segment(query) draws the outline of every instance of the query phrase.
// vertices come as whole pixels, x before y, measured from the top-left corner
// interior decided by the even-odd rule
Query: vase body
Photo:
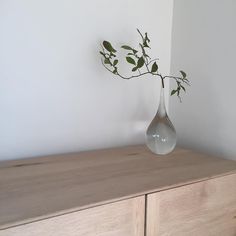
[[[167,154],[174,150],[174,149],[176,145],[177,137],[175,129],[167,114],[165,105],[164,90],[161,86],[160,97],[160,98],[158,110],[155,116],[149,126],[146,132],[146,144],[149,149],[154,153],[156,154],[163,155]]]

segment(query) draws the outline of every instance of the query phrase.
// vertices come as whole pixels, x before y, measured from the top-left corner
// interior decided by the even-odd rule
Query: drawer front
[[[131,199],[100,206],[80,211],[34,222],[0,231],[0,236],[71,236],[144,236],[144,226],[145,204],[145,196]]]
[[[188,185],[148,195],[147,199],[147,236],[236,236],[236,175],[234,174],[206,181]]]

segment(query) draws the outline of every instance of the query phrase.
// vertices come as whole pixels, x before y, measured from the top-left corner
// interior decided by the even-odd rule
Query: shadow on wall
[[[190,78],[196,78],[196,80],[192,81],[191,85],[195,89],[188,88],[187,93],[181,97],[183,97],[183,102],[181,103],[174,97],[170,102],[170,116],[176,128],[177,133],[178,137],[178,145],[184,147],[193,149],[197,151],[210,153],[222,156],[226,150],[223,150],[220,144],[224,143],[224,137],[222,137],[220,127],[221,120],[223,119],[222,115],[221,108],[217,103],[215,97],[218,91],[214,91],[210,86],[210,82],[204,76],[200,76]],[[201,91],[201,80],[205,80],[204,85],[206,88],[198,94],[197,90]],[[219,144],[215,149],[214,147],[215,142]]]
[[[235,134],[236,132],[236,112],[234,102],[236,98],[235,92],[236,82],[234,75],[236,47],[236,32],[235,28],[236,16],[235,12],[236,8],[236,1],[226,0],[227,1],[202,0],[198,1],[190,0],[176,0],[174,4],[173,29],[172,36],[172,73],[178,68],[183,68],[188,74],[192,85],[184,96],[182,105],[172,98],[170,106],[171,117],[176,127],[178,135],[178,144],[185,147],[236,160]]]

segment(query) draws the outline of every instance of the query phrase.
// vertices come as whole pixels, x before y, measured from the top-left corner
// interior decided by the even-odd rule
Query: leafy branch
[[[109,41],[103,41],[100,53],[102,56],[101,60],[104,67],[110,72],[124,79],[128,80],[133,78],[137,78],[148,74],[160,77],[162,84],[163,89],[164,87],[164,82],[167,78],[175,80],[176,84],[176,89],[171,90],[171,95],[177,95],[181,102],[180,92],[182,91],[186,92],[185,85],[190,85],[189,81],[185,72],[180,69],[180,76],[174,76],[168,75],[164,76],[159,72],[159,68],[157,63],[158,59],[152,59],[146,52],[151,49],[150,44],[150,40],[146,32],[144,35],[137,29],[138,33],[141,37],[141,41],[139,44],[139,49],[137,49],[127,45],[121,45],[121,49],[125,49],[126,53],[125,59],[128,64],[132,65],[131,71],[133,75],[129,76],[125,76],[121,74],[118,68],[119,62],[116,55],[117,51],[112,45]]]

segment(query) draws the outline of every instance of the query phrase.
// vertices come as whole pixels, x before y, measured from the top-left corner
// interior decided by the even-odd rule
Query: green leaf
[[[116,66],[112,73],[115,74],[117,74],[117,68]]]
[[[113,65],[114,66],[118,64],[118,60],[116,60],[118,59],[114,60]]]
[[[125,45],[121,46],[121,48],[128,50],[134,51],[133,52],[133,54],[136,54],[138,51],[134,49],[129,46]]]
[[[142,34],[138,28],[137,30],[140,35],[142,39],[143,41],[144,39],[144,38]]]
[[[105,53],[104,53],[101,51],[98,52],[105,57]]]
[[[140,68],[144,65],[144,61],[145,62],[143,57],[141,57],[138,59],[137,66],[139,68]]]
[[[106,41],[103,41],[103,45],[106,50],[110,52],[114,52],[115,54],[116,51],[112,46],[110,42]]]
[[[141,47],[143,55],[144,54],[146,54],[145,50],[142,44],[140,43],[139,42],[140,47]]]
[[[158,70],[158,66],[156,62],[154,62],[151,69],[151,72],[156,72]]]
[[[185,87],[181,85],[181,87],[186,93],[186,91]]]
[[[127,50],[133,50],[130,46],[124,45],[120,47]]]
[[[148,37],[146,32],[145,35],[145,40],[149,43],[150,43],[150,39]]]
[[[178,90],[172,90],[171,95],[171,96],[175,94],[177,91]]]
[[[143,46],[143,47],[147,47],[150,48],[146,41],[144,41]]]
[[[131,70],[134,72],[139,68],[137,67],[135,67]]]
[[[110,55],[111,59],[113,57],[117,57],[116,56],[115,54],[111,52]]]
[[[181,75],[182,73],[183,78],[186,78],[187,75],[186,74],[184,71],[180,71]]]
[[[146,57],[150,58],[149,55],[147,55],[143,45],[141,44],[139,44],[141,48],[143,56]]]
[[[136,63],[134,59],[130,57],[126,57],[127,62],[131,64],[136,65]]]
[[[105,64],[110,64],[110,60],[107,58],[105,58],[104,61]]]

